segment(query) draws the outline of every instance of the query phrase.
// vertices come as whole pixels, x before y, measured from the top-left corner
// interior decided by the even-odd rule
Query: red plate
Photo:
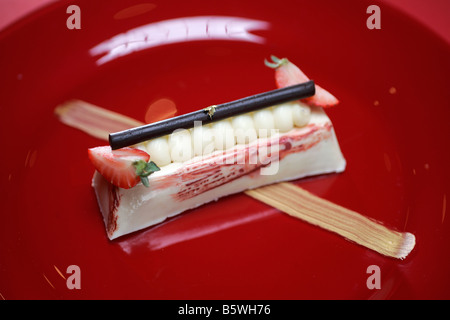
[[[0,294],[3,299],[153,298],[168,299],[281,299],[450,298],[450,217],[446,216],[449,187],[449,77],[450,71],[449,46],[420,25],[387,6],[382,6],[382,29],[368,30],[366,8],[374,2],[356,1],[347,7],[336,1],[287,1],[275,6],[273,1],[246,2],[232,0],[212,3],[207,1],[187,6],[184,1],[157,1],[155,5],[143,5],[139,2],[110,1],[102,6],[92,1],[77,1],[81,11],[81,31],[66,28],[67,4],[54,3],[3,32],[0,39],[1,83],[1,112],[0,134],[2,142],[0,252]],[[143,121],[149,104],[160,98],[170,98],[182,113],[274,88],[273,72],[262,64],[271,54],[290,57],[311,77],[338,97],[342,104],[328,112],[333,121],[348,167],[344,173],[305,179],[295,183],[320,196],[379,220],[394,228],[414,233],[417,239],[416,249],[404,261],[390,259],[284,214],[242,194],[230,196],[179,216],[155,227],[112,241],[108,241],[90,182],[93,171],[86,150],[103,142],[60,123],[53,114],[54,107],[68,99],[79,98]],[[369,289],[366,284],[370,265],[380,266],[381,289]],[[66,270],[71,265],[79,266],[81,289],[68,289],[71,273]]]

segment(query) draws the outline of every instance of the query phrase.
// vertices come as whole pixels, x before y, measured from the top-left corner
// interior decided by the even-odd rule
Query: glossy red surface
[[[382,6],[382,30],[366,29],[368,1],[350,1],[346,7],[336,1],[288,1],[274,9],[272,1],[261,1],[257,4],[238,1],[190,4],[156,1],[154,6],[126,9],[142,2],[109,1],[107,6],[90,1],[78,1],[82,18],[82,30],[67,30],[66,4],[54,3],[4,30],[0,35],[1,90],[0,103],[0,135],[2,143],[0,231],[0,297],[6,299],[140,298],[153,299],[283,299],[450,298],[450,223],[447,214],[449,167],[449,46],[421,25],[387,6]],[[262,64],[270,54],[288,57],[302,67],[305,73],[340,99],[339,107],[328,110],[349,166],[344,173],[299,180],[297,184],[318,195],[381,221],[392,227],[414,233],[418,243],[411,255],[402,261],[390,259],[279,212],[242,194],[234,195],[183,214],[153,228],[112,241],[108,241],[90,182],[93,171],[85,149],[105,143],[59,123],[53,113],[55,106],[68,99],[79,98],[143,121],[149,104],[165,97],[176,103],[179,112],[187,112],[215,103],[221,103],[274,88],[273,72]],[[125,39],[129,43],[110,53],[115,58],[100,65],[102,54],[95,55],[91,49],[120,34],[114,45]],[[381,272],[381,290],[369,290],[366,285],[369,265],[379,265]],[[81,271],[81,290],[69,290],[66,285],[69,265],[78,265]],[[250,31],[242,18],[260,21]],[[150,24],[142,33],[124,34],[129,30]]]

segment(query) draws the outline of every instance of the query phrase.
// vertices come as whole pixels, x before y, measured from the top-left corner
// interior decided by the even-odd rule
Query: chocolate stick
[[[315,86],[313,80],[304,83],[262,93],[254,95],[230,102],[218,105],[211,106],[205,109],[153,123],[114,133],[109,133],[109,141],[110,145],[113,150],[132,145],[154,138],[170,134],[177,129],[188,129],[194,127],[194,121],[201,121],[202,125],[217,121],[244,113],[250,112],[271,106],[312,96],[315,94]]]

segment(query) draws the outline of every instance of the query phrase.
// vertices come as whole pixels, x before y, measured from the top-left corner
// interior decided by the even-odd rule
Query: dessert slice
[[[346,163],[339,147],[332,123],[320,105],[329,107],[331,94],[320,88],[319,93],[324,91],[326,100],[319,98],[286,103],[201,126],[196,126],[189,130],[178,130],[170,135],[157,138],[135,145],[134,150],[140,150],[144,153],[130,151],[129,156],[121,149],[113,151],[104,147],[90,149],[90,155],[99,154],[100,148],[105,158],[112,158],[117,161],[100,161],[101,167],[93,161],[96,170],[92,182],[105,223],[108,237],[113,239],[161,222],[167,218],[225,196],[277,182],[297,179],[308,176],[334,172],[341,172],[345,169]],[[122,181],[115,176],[124,170],[129,175],[129,169],[140,160],[149,161],[144,154],[148,154],[152,164],[149,172],[144,170],[144,183],[139,182],[138,173],[129,185],[120,185],[110,181]],[[276,70],[277,86],[282,87],[278,80],[286,67],[291,71],[294,65],[284,59],[275,59],[272,65]],[[304,81],[306,79],[297,79],[289,73],[283,79],[290,78],[290,85]],[[105,169],[104,165],[112,168]]]
[[[234,137],[225,133],[221,138],[213,137],[201,152],[207,153],[186,160],[190,153],[199,153],[190,145],[195,134],[188,131],[178,134],[182,137],[158,138],[138,147],[148,151],[150,155],[158,153],[153,159],[160,169],[148,177],[149,188],[140,183],[128,189],[115,186],[96,171],[92,181],[110,240],[161,222],[167,218],[225,196],[276,182],[296,179],[308,176],[326,173],[343,171],[346,164],[339,147],[331,121],[319,107],[311,108],[310,120],[307,125],[293,128],[287,132],[277,133],[269,137],[260,137],[246,144],[238,144],[224,150],[215,150],[208,154],[208,149],[219,147],[243,138],[243,136]],[[260,120],[255,120],[259,115],[253,115],[253,122],[272,122],[271,114],[262,115]],[[301,108],[299,102],[291,105],[283,105],[276,108]],[[221,132],[214,127],[205,130],[214,130],[218,136]],[[216,126],[231,126],[231,123],[217,124]],[[194,142],[197,148],[202,142]],[[202,139],[208,140],[209,136]]]

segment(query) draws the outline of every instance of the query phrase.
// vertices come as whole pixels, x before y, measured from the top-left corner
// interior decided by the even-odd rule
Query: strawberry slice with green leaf
[[[306,82],[310,80],[296,65],[291,62],[286,58],[281,59],[276,57],[272,55],[271,58],[272,61],[265,60],[265,65],[271,68],[275,69],[275,77],[276,83],[278,88],[282,88]],[[307,104],[312,106],[329,107],[337,105],[340,102],[330,93],[316,84],[315,86],[316,92],[314,96],[300,100]]]
[[[147,188],[149,185],[148,176],[153,173],[161,169],[152,161],[150,161],[150,155],[144,151],[139,149],[126,147],[116,150],[112,150],[110,146],[102,146],[100,147],[92,148],[88,149],[88,155],[96,170],[106,179],[114,185],[126,189],[131,188],[138,184],[140,180]]]

